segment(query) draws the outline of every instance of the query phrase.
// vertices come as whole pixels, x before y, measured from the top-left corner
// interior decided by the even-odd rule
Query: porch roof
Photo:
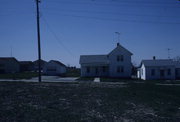
[[[92,67],[96,66],[94,67],[101,66],[101,67],[104,66],[106,67],[109,66],[109,64],[103,63],[87,63],[85,64],[81,64],[84,66],[88,66]]]
[[[84,55],[80,56],[80,64],[95,65],[108,65],[109,63],[109,61],[107,55]]]

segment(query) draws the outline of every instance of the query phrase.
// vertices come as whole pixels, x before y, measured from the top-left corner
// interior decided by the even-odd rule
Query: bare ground
[[[26,122],[41,121],[45,122],[54,121],[96,121],[102,121],[106,122],[113,121],[117,122],[122,121],[126,122],[145,121],[180,121],[180,86],[158,86],[150,84],[110,83],[46,83],[31,83],[15,82],[17,83],[9,82],[0,82],[0,105],[0,121],[15,122]]]

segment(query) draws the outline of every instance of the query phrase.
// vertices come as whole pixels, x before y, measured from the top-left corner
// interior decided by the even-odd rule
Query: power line
[[[58,15],[65,16],[78,18],[91,19],[97,20],[108,21],[126,22],[137,23],[144,23],[159,24],[176,24],[177,25],[178,24],[179,26],[180,22],[165,22],[155,21],[151,21],[137,20],[122,19],[105,18],[99,17],[86,16],[76,15],[64,14],[60,14]]]
[[[66,4],[71,5],[69,4],[74,5],[72,4],[77,5],[89,5],[102,6],[106,6],[121,7],[119,6],[124,7],[128,7],[126,6],[133,7],[133,6],[136,7],[134,6],[139,7],[158,7],[173,8],[179,8],[179,4],[178,3],[173,5],[168,5],[170,4],[165,5],[161,4],[148,4],[150,3],[145,4],[141,4],[137,2],[134,2],[134,4],[131,4],[127,2],[125,3],[112,3],[114,4],[110,3],[104,3],[90,2],[80,2],[74,1],[76,2],[72,1],[51,1],[51,3],[62,4]]]
[[[54,37],[57,42],[68,52],[71,56],[74,56],[71,52],[62,42],[62,40],[61,42],[59,38],[54,31],[52,29],[46,20],[46,19],[43,15],[42,17],[49,31],[50,33],[51,31],[51,33]]]
[[[64,12],[68,12],[77,13],[75,12],[80,13],[87,13],[102,14],[107,14],[114,15],[112,14],[117,15],[132,16],[147,17],[169,17],[167,18],[171,17],[178,18],[179,17],[180,19],[180,16],[171,16],[159,15],[145,14],[134,14],[128,13],[116,12],[112,12],[98,11],[94,11],[84,10],[80,10],[66,9],[57,9],[51,8],[53,9],[43,8],[44,11],[51,12],[55,12],[59,13],[60,11],[60,13]]]
[[[137,0],[107,0],[109,1],[101,0],[103,1],[97,0],[99,1],[95,0],[89,0],[87,1],[83,0],[83,3],[85,1],[87,3],[132,3],[147,4],[157,4],[172,5],[178,5],[178,1],[168,2],[167,1],[159,2],[157,0],[155,1],[151,1]],[[65,0],[67,1],[61,0],[50,0],[53,2],[73,2],[69,0],[70,1]]]
[[[144,17],[159,17],[157,18],[162,17],[173,18],[171,17],[176,18],[180,18],[180,16],[171,16],[161,15],[145,14],[137,14],[129,13],[117,12],[109,11],[111,12],[105,11],[95,11],[83,10],[67,9],[61,9],[49,8],[51,9],[47,8],[43,8],[43,11],[50,12],[60,13],[65,12],[80,13],[87,13],[98,14],[102,14],[117,15],[129,16]],[[15,12],[18,12],[16,15],[19,14],[26,14],[31,15],[32,13],[27,12],[29,13],[16,11],[12,10],[14,11],[10,11],[13,12],[13,13],[0,13],[0,16],[13,15],[15,15],[14,13]]]

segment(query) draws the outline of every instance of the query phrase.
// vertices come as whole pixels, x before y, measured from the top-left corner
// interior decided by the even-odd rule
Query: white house
[[[179,75],[180,69],[180,64],[170,59],[158,59],[158,60],[154,58],[153,60],[142,60],[142,61],[139,68],[138,69],[137,73],[137,77],[144,80],[152,80],[165,79],[169,79],[173,80],[179,78],[180,78],[180,73]]]
[[[178,61],[176,61],[175,64],[175,71],[176,79],[180,79],[180,62]]]
[[[18,61],[13,57],[1,57],[0,60],[0,74],[5,73],[15,73],[20,71],[20,65]]]
[[[52,60],[48,62],[44,65],[43,70],[43,74],[50,75],[61,75],[67,72],[65,71],[67,70],[65,65],[64,64],[60,62],[55,60]]]
[[[126,49],[118,43],[117,42],[117,47],[110,52],[109,54],[103,55],[82,55],[80,56],[81,74],[82,77],[116,77],[127,78],[131,77],[132,67],[131,59],[132,53]]]
[[[38,71],[39,69],[39,60],[35,60],[33,63],[33,65],[34,71]],[[41,59],[40,64],[41,62],[41,69],[42,71],[44,67],[47,62]]]

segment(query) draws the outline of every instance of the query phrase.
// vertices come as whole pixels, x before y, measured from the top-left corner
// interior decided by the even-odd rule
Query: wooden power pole
[[[38,79],[40,83],[41,81],[41,51],[40,38],[40,24],[39,17],[40,19],[39,12],[39,6],[40,0],[36,0],[37,16],[37,30],[38,44],[38,72],[39,70],[38,74],[39,72],[39,76]]]

